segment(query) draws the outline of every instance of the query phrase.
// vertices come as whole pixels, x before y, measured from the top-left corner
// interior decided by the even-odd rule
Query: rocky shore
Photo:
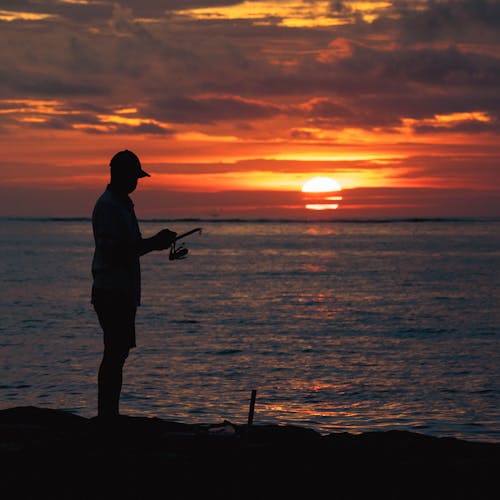
[[[497,498],[500,460],[500,443],[479,443],[450,438],[441,438],[402,431],[375,432],[360,434],[336,433],[324,436],[310,429],[293,426],[263,425],[236,425],[228,422],[212,425],[190,425],[153,418],[123,417],[108,423],[86,418],[62,411],[32,407],[20,407],[0,410],[0,454],[2,476],[1,493],[4,499],[56,499],[185,499],[189,498],[212,499],[281,499],[292,498],[315,499],[478,499]]]

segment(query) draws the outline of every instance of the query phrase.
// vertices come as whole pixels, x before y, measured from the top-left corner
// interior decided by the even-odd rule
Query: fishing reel
[[[188,253],[188,249],[181,244],[181,246],[177,247],[176,246],[175,241],[170,248],[169,259],[170,260],[179,260],[184,259],[186,258]]]
[[[186,258],[188,253],[188,249],[182,244],[178,247],[176,247],[176,242],[179,240],[196,232],[199,232],[201,235],[202,228],[196,228],[178,236],[177,237],[170,247],[169,260],[181,260]]]

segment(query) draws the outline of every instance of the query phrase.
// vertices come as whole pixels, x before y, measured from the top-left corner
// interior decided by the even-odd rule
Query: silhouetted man
[[[130,349],[136,346],[135,325],[136,308],[140,303],[140,293],[141,283],[139,257],[154,250],[169,249],[177,234],[166,228],[150,238],[142,238],[134,210],[134,206],[128,195],[136,189],[139,178],[150,176],[142,170],[139,159],[133,152],[126,150],[117,153],[111,160],[111,180],[105,191],[97,201],[92,216],[95,250],[92,265],[93,284],[92,291],[92,302],[103,331],[104,341],[104,352],[98,375],[98,416],[103,417],[114,417],[119,415],[119,401],[122,384],[122,370]]]

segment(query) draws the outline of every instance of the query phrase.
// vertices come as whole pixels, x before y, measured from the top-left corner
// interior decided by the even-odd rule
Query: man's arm
[[[169,230],[170,229],[163,229],[154,236],[149,238],[142,238],[139,242],[137,251],[140,257],[141,256],[155,250],[164,250],[169,248],[175,240],[177,233]]]
[[[129,238],[129,231],[127,222],[123,220],[123,212],[114,204],[100,205],[99,209],[94,211],[93,218],[93,222],[94,232],[96,236],[96,245],[100,248],[104,258],[111,266],[128,261],[131,257],[139,255],[140,256],[155,250],[163,250],[169,248],[178,234],[165,228],[150,238],[141,238],[132,242]]]

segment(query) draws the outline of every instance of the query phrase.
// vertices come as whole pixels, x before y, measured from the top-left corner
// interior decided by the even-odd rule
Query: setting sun
[[[319,211],[330,210],[336,210],[339,206],[338,202],[342,200],[342,196],[326,196],[333,192],[338,192],[342,190],[340,184],[334,179],[327,177],[314,177],[303,184],[301,191],[307,195],[305,208],[309,210]],[[331,203],[333,201],[336,203]]]
[[[304,183],[301,190],[305,193],[324,193],[336,191],[340,191],[341,187],[339,183],[335,180],[327,177],[315,177]]]

